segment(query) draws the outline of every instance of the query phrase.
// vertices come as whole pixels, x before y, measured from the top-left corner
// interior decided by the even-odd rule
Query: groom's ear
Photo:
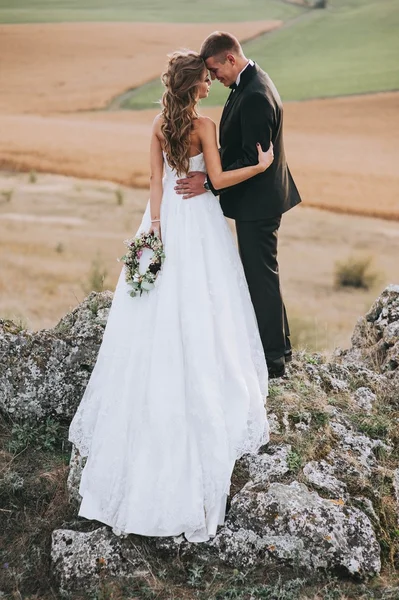
[[[226,55],[226,59],[230,62],[230,64],[234,66],[236,63],[236,58],[233,54],[229,53]]]

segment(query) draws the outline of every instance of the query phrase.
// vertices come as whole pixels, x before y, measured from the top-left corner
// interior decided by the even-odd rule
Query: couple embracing
[[[277,236],[282,214],[301,201],[285,160],[282,132],[282,106],[278,92],[267,74],[245,57],[238,41],[229,33],[215,32],[204,41],[200,52],[173,52],[162,78],[165,87],[161,113],[154,121],[151,139],[151,166],[150,199],[137,234],[149,232],[162,237],[165,259],[154,289],[150,293],[132,298],[122,268],[114,296],[97,361],[70,427],[69,439],[86,458],[79,489],[82,499],[78,515],[110,525],[116,534],[133,533],[152,536],[175,536],[183,533],[190,542],[203,542],[216,534],[217,526],[223,524],[234,463],[244,453],[255,453],[270,438],[265,406],[268,378],[282,376],[291,355],[288,324],[280,289],[277,256]],[[221,119],[218,150],[215,123],[197,112],[198,101],[208,95],[212,78],[231,88]],[[239,252],[224,216],[235,218]]]

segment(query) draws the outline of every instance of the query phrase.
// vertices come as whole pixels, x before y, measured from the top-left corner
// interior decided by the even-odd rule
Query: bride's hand
[[[271,141],[269,149],[265,152],[263,151],[260,143],[257,143],[258,157],[258,161],[260,172],[264,172],[272,163],[274,159],[273,143]]]
[[[149,233],[159,237],[161,240],[161,223],[159,222],[151,222],[151,225],[149,229]]]

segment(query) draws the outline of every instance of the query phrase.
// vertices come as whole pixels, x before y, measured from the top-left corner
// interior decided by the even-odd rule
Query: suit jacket
[[[230,95],[222,113],[219,132],[221,163],[224,171],[231,170],[258,163],[256,143],[260,142],[263,149],[267,150],[272,140],[274,147],[274,163],[264,172],[235,186],[216,191],[209,180],[210,187],[215,195],[220,194],[220,203],[225,216],[238,220],[260,220],[280,215],[299,203],[301,199],[287,164],[283,144],[283,109],[281,100],[277,90],[269,76],[255,64],[249,66],[242,72],[239,85]]]

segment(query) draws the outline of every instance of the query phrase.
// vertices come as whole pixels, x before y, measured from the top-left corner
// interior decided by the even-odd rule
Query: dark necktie
[[[235,82],[233,83],[229,86],[230,89],[234,91],[237,87],[237,85]]]

